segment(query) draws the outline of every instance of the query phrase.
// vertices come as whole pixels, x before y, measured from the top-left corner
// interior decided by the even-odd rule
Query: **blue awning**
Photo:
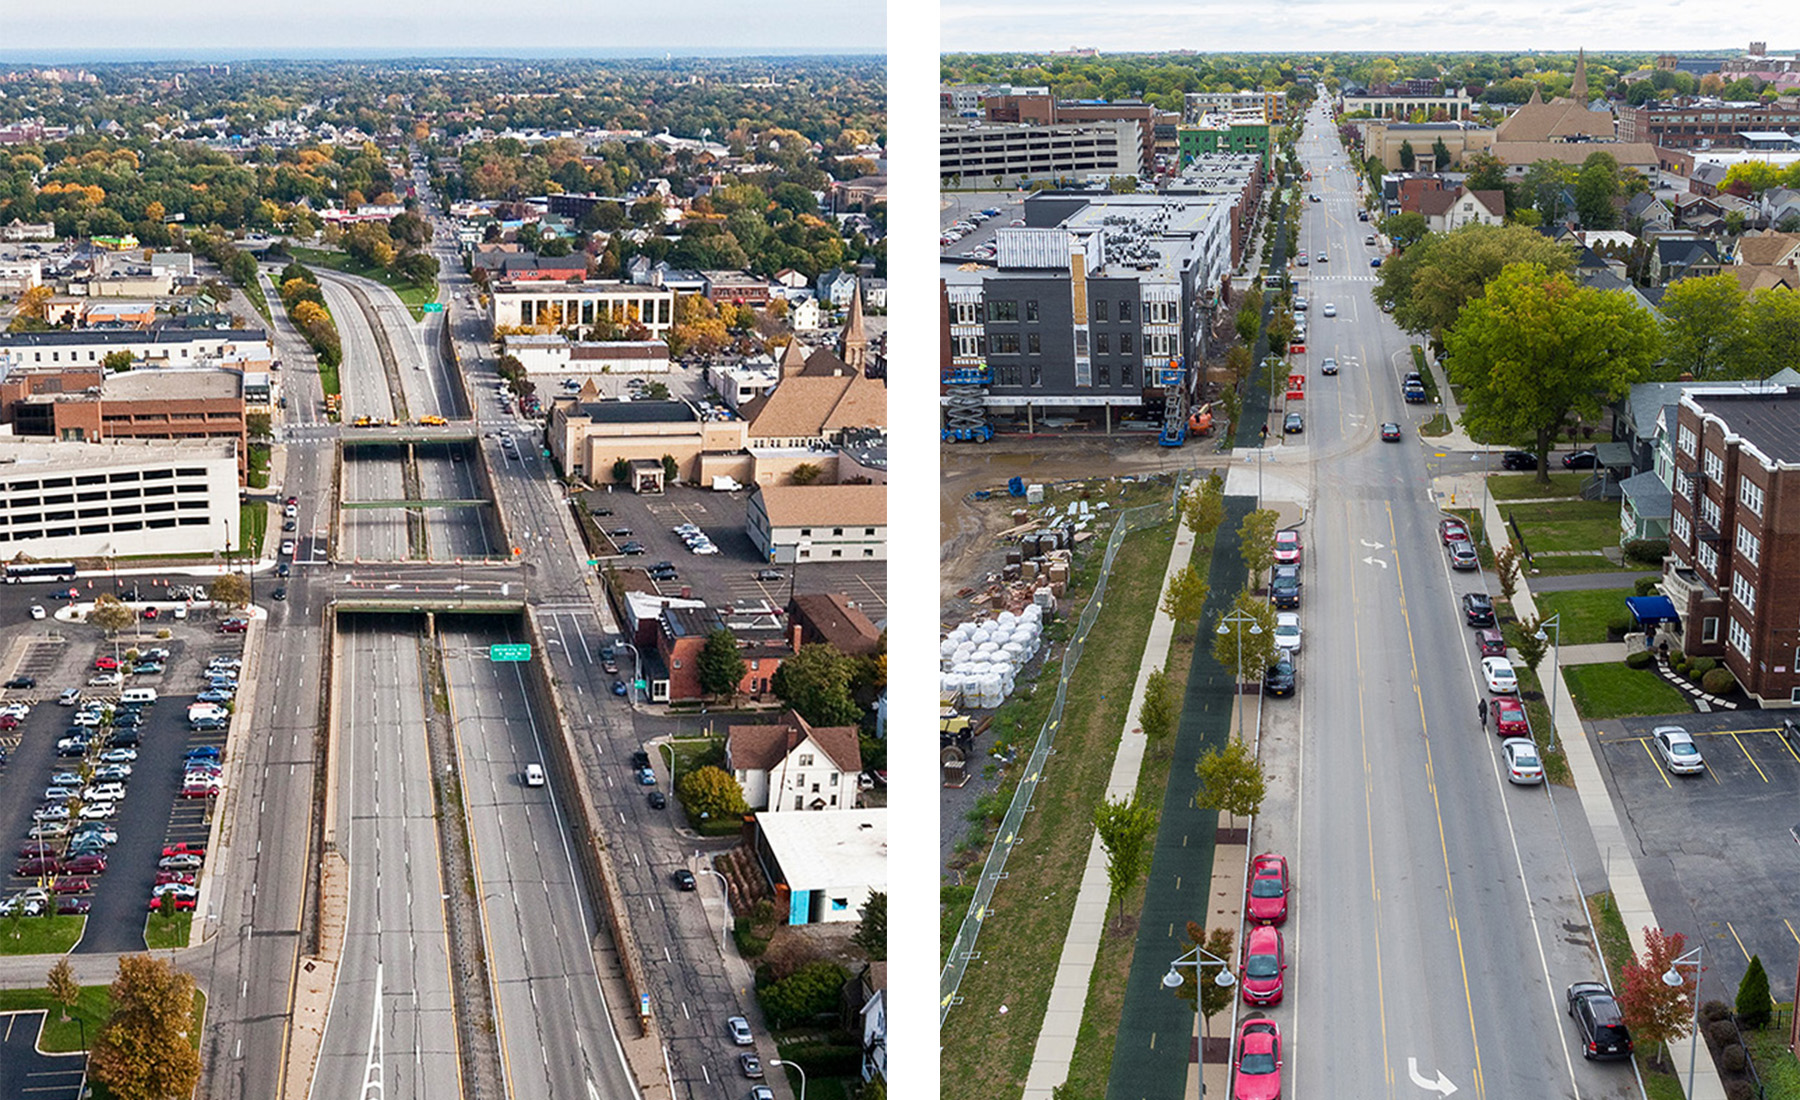
[[[1679,618],[1671,599],[1665,596],[1626,597],[1627,606],[1638,623],[1645,626],[1663,622],[1679,623]]]

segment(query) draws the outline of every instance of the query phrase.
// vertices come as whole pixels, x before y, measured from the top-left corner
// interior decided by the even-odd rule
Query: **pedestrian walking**
[[[1478,714],[1481,725],[1484,731],[1487,727],[1489,708],[1488,702],[1485,698],[1478,701]]]

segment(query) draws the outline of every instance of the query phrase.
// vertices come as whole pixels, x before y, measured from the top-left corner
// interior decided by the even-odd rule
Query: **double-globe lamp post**
[[[1534,636],[1540,642],[1552,640],[1545,632],[1546,628],[1554,630],[1554,643],[1549,702],[1550,708],[1549,737],[1549,751],[1556,752],[1556,721],[1555,717],[1556,683],[1560,677],[1559,668],[1560,638],[1560,612],[1541,622]]]
[[[1258,620],[1247,612],[1240,610],[1222,618],[1217,633],[1222,636],[1234,633],[1233,626],[1238,627],[1237,636],[1238,657],[1235,672],[1235,678],[1237,682],[1237,694],[1241,695],[1243,678],[1242,626],[1248,624],[1252,635],[1261,635],[1262,631]],[[1242,728],[1243,708],[1240,704],[1238,708],[1238,736],[1242,738]]]

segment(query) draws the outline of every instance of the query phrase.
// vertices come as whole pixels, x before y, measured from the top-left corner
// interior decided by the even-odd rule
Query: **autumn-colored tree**
[[[136,620],[136,613],[127,605],[111,594],[102,594],[96,597],[92,611],[88,614],[88,620],[91,624],[99,627],[110,636],[132,625]]]
[[[225,573],[216,578],[209,587],[209,597],[215,604],[230,608],[240,608],[248,604],[250,597],[249,584],[240,573]]]
[[[678,784],[678,791],[689,812],[700,818],[714,820],[741,815],[749,811],[741,786],[734,776],[718,767],[709,765],[697,768],[683,775]]]
[[[1235,985],[1220,986],[1217,982],[1218,966],[1206,959],[1206,955],[1232,964],[1234,933],[1230,927],[1220,926],[1206,931],[1198,922],[1188,921],[1186,928],[1186,938],[1191,948],[1199,948],[1205,955],[1196,954],[1196,960],[1203,964],[1191,968],[1184,966],[1176,971],[1183,981],[1172,992],[1200,1015],[1206,1035],[1210,1036],[1210,1019],[1228,1007],[1236,991]]]
[[[1673,968],[1673,962],[1685,952],[1685,935],[1645,927],[1645,953],[1626,962],[1622,972],[1623,988],[1616,994],[1624,1020],[1637,1043],[1667,1048],[1669,1043],[1689,1034],[1693,1015],[1691,998],[1697,995],[1698,974],[1695,969],[1677,970],[1683,983],[1672,987],[1664,982],[1663,976]]]
[[[88,1073],[120,1100],[159,1100],[191,1094],[199,1081],[200,1057],[189,1036],[194,1026],[195,987],[191,976],[176,970],[170,963],[144,954],[120,958],[118,975],[111,987],[112,1013],[95,1038],[88,1057]]]
[[[48,972],[46,984],[46,989],[49,995],[61,1008],[60,1019],[66,1022],[69,1018],[68,1010],[77,1002],[81,992],[81,986],[74,976],[73,969],[66,956],[61,956]]]

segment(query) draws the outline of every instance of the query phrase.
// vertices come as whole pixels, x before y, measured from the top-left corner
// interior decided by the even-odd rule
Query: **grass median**
[[[1173,521],[1134,533],[1122,545],[1109,580],[1106,599],[1069,686],[1055,751],[1007,865],[1007,880],[1000,885],[977,946],[980,957],[969,965],[959,991],[962,998],[941,1034],[940,1085],[943,1100],[979,1100],[1017,1092],[1027,1076],[1090,848],[1092,811],[1104,795],[1169,556]],[[996,737],[1019,736],[1018,759],[1024,761],[1038,726],[1025,724],[1034,713],[1040,722],[1054,689],[1057,666],[1051,663],[1037,686],[1002,726],[997,719]],[[1124,944],[1120,973],[1129,967],[1129,944]],[[961,893],[955,889],[945,891],[945,904]],[[1092,590],[1091,568],[1081,590]],[[1000,792],[1010,799],[1009,783]]]

